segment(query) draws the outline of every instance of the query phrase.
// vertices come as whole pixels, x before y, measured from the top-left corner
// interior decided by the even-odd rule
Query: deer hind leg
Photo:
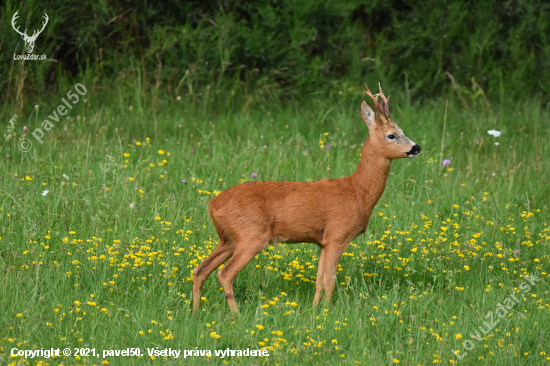
[[[234,245],[223,238],[221,238],[218,245],[214,250],[202,263],[197,266],[193,272],[193,313],[200,309],[201,295],[203,285],[208,276],[231,256],[234,251]]]
[[[320,246],[321,249],[320,252],[319,260],[318,265],[318,269],[316,281],[316,291],[315,296],[313,301],[313,305],[315,306],[319,304],[321,299],[323,285],[323,281],[325,264],[325,256],[326,250],[324,246]]]
[[[224,290],[225,296],[229,307],[232,312],[238,312],[237,304],[235,300],[233,289],[233,284],[234,280],[241,270],[259,253],[266,247],[269,241],[268,237],[260,239],[256,238],[239,242],[236,247],[235,252],[231,258],[223,268],[218,273],[219,280]]]
[[[323,288],[326,302],[329,303],[332,296],[335,285],[339,262],[344,251],[347,246],[347,241],[344,245],[340,243],[331,248],[326,249],[324,270],[323,279]]]

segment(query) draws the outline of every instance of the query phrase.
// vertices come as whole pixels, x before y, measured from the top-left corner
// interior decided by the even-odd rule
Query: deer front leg
[[[318,265],[318,269],[316,281],[316,291],[315,296],[313,301],[313,305],[315,306],[319,304],[321,299],[323,283],[324,272],[325,264],[325,255],[326,251],[324,246],[320,246],[320,253]]]
[[[331,299],[335,285],[336,278],[338,269],[338,265],[340,261],[342,255],[346,248],[349,241],[344,244],[339,243],[333,246],[326,245],[325,261],[323,279],[323,288],[326,302],[329,303]]]

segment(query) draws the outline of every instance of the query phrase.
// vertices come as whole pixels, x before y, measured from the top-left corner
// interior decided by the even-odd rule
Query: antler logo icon
[[[26,34],[27,30],[23,32],[19,31],[19,27],[16,27],[15,23],[18,16],[18,12],[17,10],[12,19],[12,26],[14,30],[22,36],[25,43],[25,48],[27,53],[30,54],[32,53],[34,48],[35,42],[40,33],[43,31],[47,24],[49,19],[46,13],[44,14],[45,21],[41,30],[34,30],[33,35],[29,36]]]

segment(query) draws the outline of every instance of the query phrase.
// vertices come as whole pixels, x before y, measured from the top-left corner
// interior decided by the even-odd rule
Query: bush
[[[360,87],[362,81],[392,83],[408,97],[414,99],[431,98],[455,92],[465,106],[532,95],[547,102],[550,89],[549,60],[549,4],[542,1],[429,1],[351,1],[345,2],[283,0],[157,2],[136,0],[120,2],[68,1],[51,2],[45,5],[37,0],[18,4],[8,1],[2,5],[0,31],[3,35],[0,86],[2,101],[16,101],[23,110],[26,97],[34,95],[46,96],[64,89],[71,79],[87,80],[95,93],[123,89],[136,91],[144,99],[158,105],[164,96],[184,95],[194,102],[210,98],[213,92],[232,97],[236,104],[245,109],[259,101],[303,98],[310,93],[326,93]],[[13,53],[23,54],[22,38],[11,27],[11,18],[18,9],[20,16],[17,23],[31,32],[41,24],[44,11],[49,15],[49,23],[37,40],[34,54],[46,54],[51,61],[13,61]]]

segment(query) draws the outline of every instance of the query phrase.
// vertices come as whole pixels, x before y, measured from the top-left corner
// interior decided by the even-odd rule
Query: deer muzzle
[[[407,157],[415,157],[420,153],[421,149],[421,147],[417,144],[415,144],[411,149],[410,151],[406,153]]]

